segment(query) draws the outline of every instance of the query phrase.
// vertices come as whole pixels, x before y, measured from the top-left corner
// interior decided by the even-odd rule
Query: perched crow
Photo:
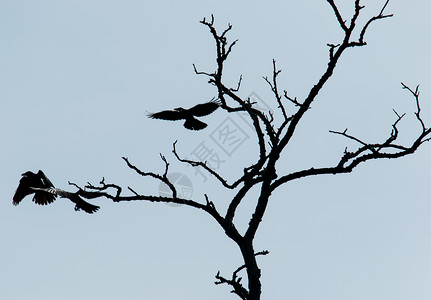
[[[215,111],[221,104],[217,101],[212,100],[208,102],[201,104],[196,105],[189,109],[185,109],[181,107],[177,108],[173,110],[167,110],[147,115],[153,119],[158,119],[174,121],[177,120],[185,119],[184,127],[191,130],[200,130],[206,128],[207,124],[195,118],[196,117],[200,117],[208,115]]]
[[[26,195],[34,194],[33,200],[36,204],[43,205],[53,203],[57,196],[71,200],[75,205],[75,211],[82,210],[91,214],[97,211],[100,207],[91,204],[85,201],[76,193],[71,193],[54,187],[50,180],[45,175],[40,169],[37,174],[30,171],[28,171],[23,174],[17,189],[13,198],[13,204],[18,205]]]

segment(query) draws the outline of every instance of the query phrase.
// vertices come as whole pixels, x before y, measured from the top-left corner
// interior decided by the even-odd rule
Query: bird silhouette
[[[30,171],[24,172],[15,193],[13,197],[13,204],[18,205],[22,200],[26,196],[34,193],[32,201],[40,205],[46,205],[52,203],[55,199],[55,195],[49,194],[42,191],[36,191],[31,188],[50,188],[54,187],[50,181],[40,169],[37,174]]]
[[[53,203],[57,196],[71,200],[75,205],[75,211],[82,210],[90,214],[96,212],[100,207],[91,204],[83,200],[78,194],[65,191],[54,187],[52,183],[40,169],[36,174],[30,171],[23,173],[16,191],[13,197],[13,204],[18,205],[26,196],[34,193],[33,200],[37,204],[44,205]]]
[[[181,107],[176,108],[173,110],[167,110],[155,113],[149,114],[148,116],[153,119],[159,119],[173,121],[185,119],[184,127],[190,130],[201,130],[207,127],[207,124],[194,117],[200,117],[208,115],[215,111],[221,104],[220,102],[215,100],[211,100],[211,101],[204,103],[196,105],[188,109],[185,109]]]

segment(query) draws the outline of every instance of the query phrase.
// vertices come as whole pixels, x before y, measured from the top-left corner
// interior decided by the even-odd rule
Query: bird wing
[[[179,111],[166,110],[160,112],[149,114],[148,115],[150,118],[155,119],[171,120],[172,121],[177,120],[184,119],[184,113]]]
[[[18,186],[13,197],[13,205],[18,205],[22,200],[22,199],[28,195],[33,193],[29,186],[30,181],[28,177],[27,176],[23,176],[20,181]]]
[[[45,205],[53,203],[55,200],[56,196],[45,192],[43,191],[39,191],[37,192],[36,192],[32,200],[37,204],[40,205]]]
[[[76,204],[75,207],[75,211],[78,211],[82,209],[84,211],[90,214],[94,214],[93,213],[98,211],[100,207],[89,203],[85,201],[80,197],[76,194],[73,195],[76,195],[72,198],[69,198],[70,200]]]
[[[99,210],[100,207],[89,203],[83,200],[77,193],[73,193],[65,191],[61,189],[55,188],[47,188],[49,189],[44,189],[45,192],[50,193],[63,198],[67,198],[72,201],[75,205],[75,211],[78,211],[82,209],[84,211],[90,214],[91,214]]]
[[[43,191],[36,191],[33,200],[36,204],[41,205],[45,205],[53,203],[56,197],[57,196]],[[37,186],[33,186],[35,187],[48,188],[54,188],[54,186],[50,180],[47,177],[40,169],[37,174],[38,180]]]
[[[76,193],[71,193],[54,187],[52,183],[41,170],[36,174],[29,171],[23,174],[13,198],[13,204],[18,205],[22,200],[26,196],[34,193],[33,201],[37,204],[44,205],[52,203],[56,198],[58,196],[69,199],[75,203],[75,210],[77,211],[82,209],[86,212],[91,214],[97,211],[100,207],[91,204],[85,201]]]
[[[40,169],[37,174],[41,179],[44,187],[54,187],[54,185],[52,183],[47,177]]]
[[[195,118],[191,117],[187,118],[184,124],[184,127],[191,130],[200,130],[205,128],[206,126],[207,128],[207,124]]]
[[[196,105],[188,110],[188,112],[189,112],[195,116],[199,117],[208,115],[215,111],[220,105],[220,103],[216,101],[209,101],[209,102],[201,104]]]

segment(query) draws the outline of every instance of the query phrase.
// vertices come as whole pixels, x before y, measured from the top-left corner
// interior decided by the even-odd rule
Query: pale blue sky
[[[325,69],[328,55],[327,43],[338,43],[342,33],[328,4],[325,0],[295,1],[165,1],[99,0],[53,1],[3,0],[0,5],[0,124],[3,146],[0,150],[0,238],[0,298],[13,300],[40,299],[48,300],[193,299],[236,299],[226,287],[213,285],[218,270],[227,276],[241,264],[239,252],[214,221],[202,212],[191,209],[144,202],[115,204],[103,199],[90,201],[102,207],[95,216],[73,211],[73,204],[61,198],[48,207],[36,206],[28,197],[17,207],[12,206],[12,197],[23,171],[42,169],[57,187],[70,190],[68,180],[83,185],[88,181],[96,184],[101,178],[151,194],[158,194],[159,182],[139,178],[123,164],[120,156],[126,156],[143,169],[156,172],[165,170],[158,153],[166,155],[174,172],[180,172],[192,181],[194,200],[202,202],[205,191],[220,210],[229,202],[228,194],[214,181],[205,181],[190,168],[177,163],[171,153],[173,141],[178,140],[178,152],[191,158],[198,145],[204,143],[221,157],[219,171],[229,178],[241,173],[241,164],[254,158],[255,137],[242,119],[234,115],[232,119],[249,137],[229,156],[219,148],[210,134],[228,117],[220,111],[204,119],[210,126],[201,132],[189,132],[179,124],[148,119],[145,113],[181,106],[188,107],[215,97],[215,89],[193,72],[192,63],[205,72],[214,70],[214,43],[207,29],[197,22],[213,13],[220,31],[230,22],[234,26],[229,38],[239,40],[226,65],[225,80],[235,85],[240,73],[244,76],[240,95],[246,97],[255,92],[269,107],[277,107],[262,76],[270,75],[273,57],[283,71],[278,84],[292,96],[304,97]],[[396,160],[375,161],[359,167],[352,174],[311,178],[287,184],[275,193],[255,243],[256,250],[270,250],[270,255],[258,258],[262,271],[263,299],[378,300],[431,299],[431,208],[429,188],[431,160],[429,143],[412,156]],[[301,125],[283,160],[285,171],[335,164],[345,147],[353,144],[327,131],[348,128],[351,133],[372,141],[385,140],[395,118],[392,109],[409,114],[399,125],[402,140],[408,141],[419,129],[413,118],[414,107],[413,98],[401,88],[400,81],[412,86],[421,83],[423,118],[431,125],[430,3],[418,0],[406,1],[392,0],[386,10],[396,16],[373,24],[366,37],[369,46],[349,50]],[[384,1],[364,1],[363,21],[379,11]],[[243,229],[254,202],[251,196],[240,210],[239,227]],[[353,7],[353,0],[343,2],[342,10],[347,19]]]

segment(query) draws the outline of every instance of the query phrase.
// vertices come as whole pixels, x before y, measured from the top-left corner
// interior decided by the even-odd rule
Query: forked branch
[[[384,141],[380,143],[370,143],[356,137],[347,133],[347,129],[343,131],[329,131],[332,133],[340,135],[357,142],[361,145],[358,149],[352,152],[345,150],[337,165],[333,167],[319,168],[312,168],[285,175],[276,180],[272,185],[272,190],[286,182],[305,177],[310,176],[328,174],[334,174],[349,173],[360,164],[373,159],[390,158],[397,158],[412,154],[418,149],[421,144],[431,140],[431,129],[426,127],[424,122],[420,114],[421,110],[420,108],[419,93],[418,87],[414,90],[403,84],[403,89],[407,89],[414,97],[417,110],[415,113],[417,119],[421,126],[421,131],[411,144],[407,146],[393,143],[398,139],[399,131],[397,125],[406,114],[400,115],[394,110],[397,117],[396,121],[392,124],[392,129],[388,138]]]
[[[225,284],[230,285],[233,289],[231,292],[236,294],[237,295],[242,299],[246,300],[249,299],[249,292],[241,283],[242,277],[239,277],[238,274],[240,271],[246,268],[246,265],[243,265],[239,267],[233,272],[231,279],[228,279],[220,275],[220,271],[219,270],[215,277],[216,277],[217,281],[215,283],[216,285]],[[261,251],[254,254],[256,256],[261,255],[265,255],[269,254],[269,251],[265,250]]]

